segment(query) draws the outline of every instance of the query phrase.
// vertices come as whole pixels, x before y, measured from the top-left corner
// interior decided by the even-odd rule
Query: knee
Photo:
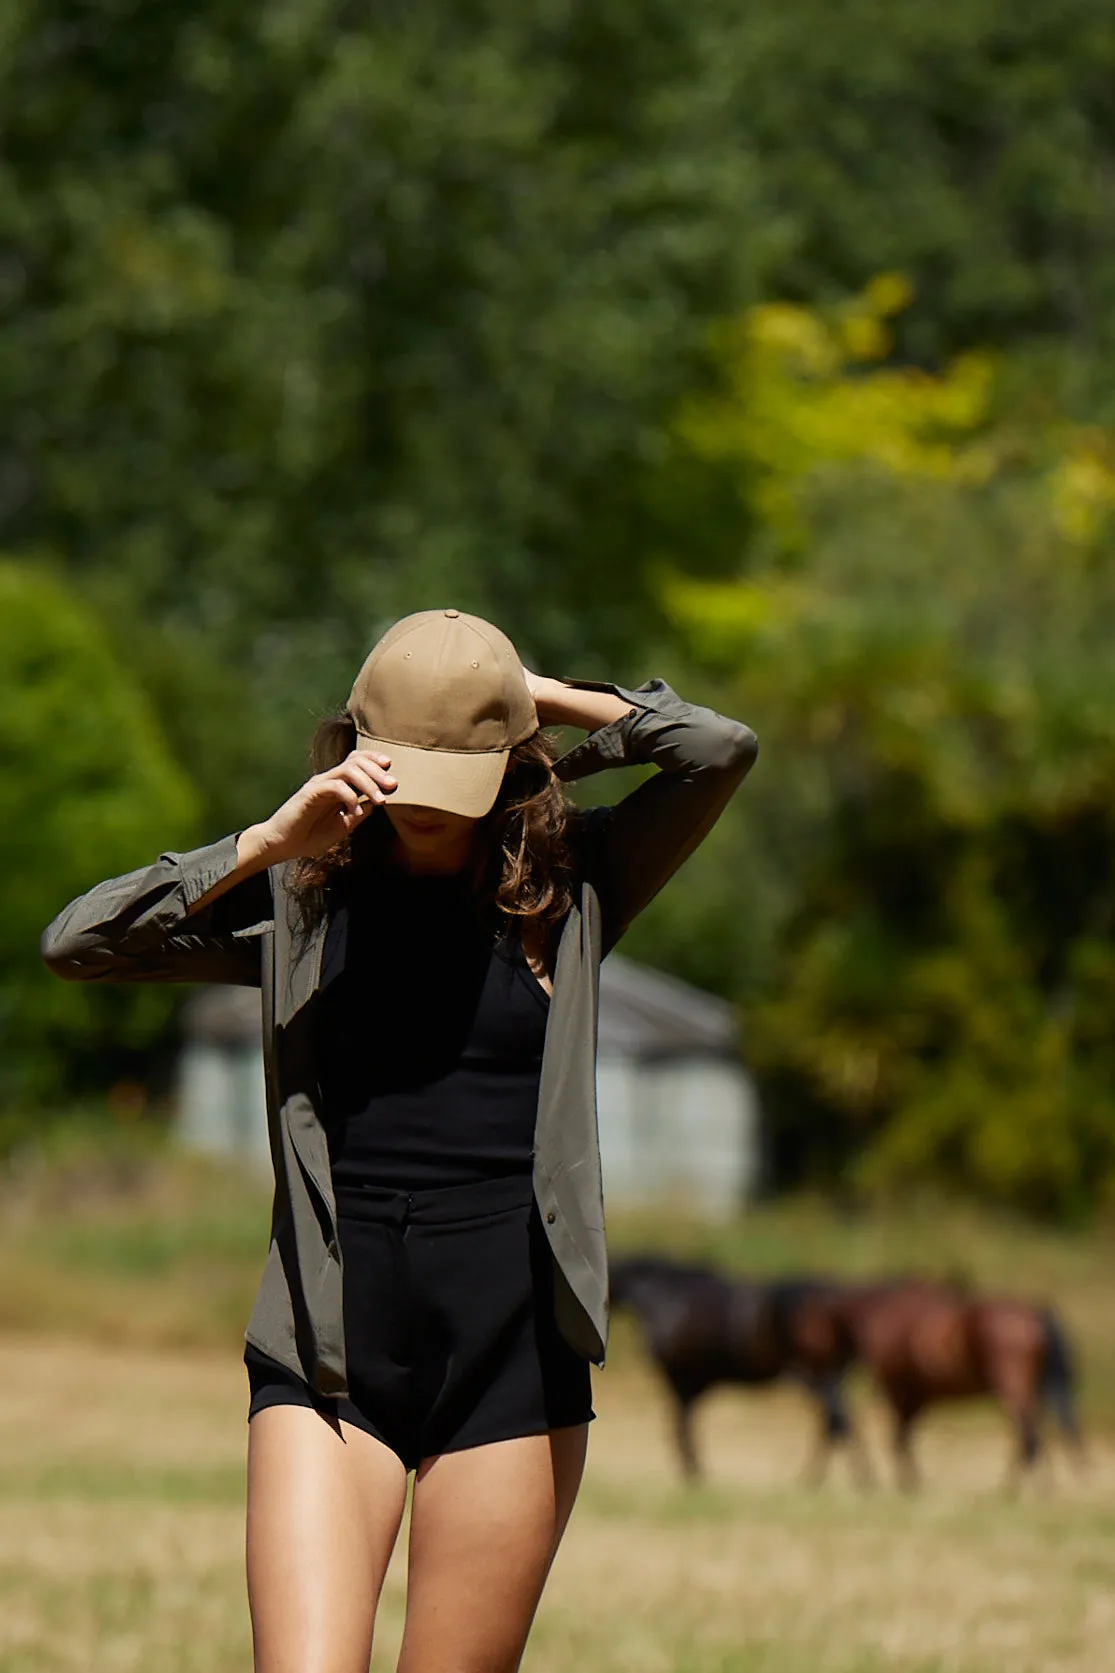
[[[254,1673],[367,1673],[370,1657],[370,1639],[367,1652],[354,1650],[352,1646],[340,1646],[330,1641],[327,1631],[319,1641],[312,1644],[287,1641],[279,1644],[255,1645],[253,1664]]]

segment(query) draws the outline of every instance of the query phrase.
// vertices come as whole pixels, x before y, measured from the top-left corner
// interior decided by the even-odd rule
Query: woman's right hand
[[[338,766],[312,776],[267,820],[251,828],[249,846],[257,850],[267,864],[322,855],[354,832],[376,808],[383,804],[396,787],[388,756],[354,749]]]

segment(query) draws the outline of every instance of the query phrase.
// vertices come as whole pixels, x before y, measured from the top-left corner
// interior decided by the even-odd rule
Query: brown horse
[[[825,1333],[820,1352],[810,1360],[796,1350],[789,1328],[801,1300],[819,1286],[812,1279],[750,1281],[729,1277],[714,1269],[648,1254],[612,1260],[609,1268],[612,1306],[629,1310],[638,1318],[649,1355],[673,1397],[675,1439],[683,1471],[691,1481],[701,1474],[691,1421],[696,1402],[714,1386],[730,1384],[761,1388],[787,1378],[798,1383],[815,1405],[821,1427],[817,1455],[826,1458],[833,1447],[847,1445],[854,1467],[865,1480],[869,1466],[846,1407],[841,1379],[852,1354],[844,1356],[831,1332]]]
[[[955,1286],[920,1280],[897,1280],[879,1284],[811,1286],[796,1299],[786,1325],[795,1358],[816,1375],[854,1359],[867,1367],[893,1413],[893,1443],[899,1482],[908,1489],[917,1485],[918,1477],[911,1446],[914,1425],[923,1412],[934,1403],[983,1396],[998,1399],[1013,1423],[1018,1442],[1009,1477],[1015,1482],[1034,1465],[1042,1449],[1041,1418],[1046,1407],[1054,1412],[1065,1440],[1079,1459],[1083,1447],[1074,1407],[1074,1360],[1063,1327],[1052,1309],[1011,1298],[977,1297]],[[817,1460],[818,1475],[824,1467],[830,1449],[823,1434]]]

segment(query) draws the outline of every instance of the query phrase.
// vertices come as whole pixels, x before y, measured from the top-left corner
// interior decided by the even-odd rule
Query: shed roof
[[[602,964],[599,1035],[600,1051],[604,1055],[644,1058],[734,1054],[738,1041],[738,1017],[733,1005],[677,979],[612,953]],[[218,1046],[248,1046],[258,1041],[261,1027],[261,1003],[258,989],[216,986],[202,990],[187,1001],[182,1018],[185,1038]]]
[[[642,1058],[735,1054],[738,1047],[739,1023],[737,1011],[730,1003],[665,974],[612,953],[601,966],[599,1045],[601,1054]]]

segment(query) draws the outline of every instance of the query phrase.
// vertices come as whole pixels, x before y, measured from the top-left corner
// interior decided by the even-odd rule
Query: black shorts
[[[389,1446],[409,1469],[438,1454],[584,1423],[593,1418],[589,1364],[560,1337],[553,1313],[553,1263],[528,1178],[508,1177],[457,1187],[408,1193],[375,1187],[337,1194],[349,1398],[320,1397],[300,1378],[249,1344],[245,1353],[251,1396],[249,1418],[270,1405],[298,1404],[356,1425]]]

